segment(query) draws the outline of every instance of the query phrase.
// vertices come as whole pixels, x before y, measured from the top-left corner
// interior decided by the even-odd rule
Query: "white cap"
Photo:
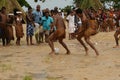
[[[61,10],[58,10],[58,12],[61,12]]]
[[[15,12],[18,14],[22,14],[22,12],[20,11]]]
[[[10,16],[11,16],[15,15],[12,13],[7,14]]]

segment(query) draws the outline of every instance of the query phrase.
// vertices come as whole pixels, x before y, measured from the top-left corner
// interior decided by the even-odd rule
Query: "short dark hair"
[[[13,12],[14,10],[14,15],[17,15],[17,11],[21,11],[19,9],[15,8],[14,8]]]
[[[58,10],[54,10],[54,13],[58,13]]]
[[[33,8],[29,6],[28,9],[29,10]]]
[[[1,10],[2,12],[2,10],[6,10],[6,7],[2,7]]]
[[[78,13],[82,14],[83,10],[82,12],[82,9],[78,8],[76,11],[77,15]]]

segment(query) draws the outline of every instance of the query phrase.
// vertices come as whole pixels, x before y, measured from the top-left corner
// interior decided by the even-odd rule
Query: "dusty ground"
[[[95,53],[88,45],[89,49],[89,56],[84,56],[85,54],[85,52],[83,48],[79,43],[77,40],[70,40],[66,39],[64,40],[68,46],[71,51],[72,54],[70,55],[65,55],[65,51],[63,47],[61,47],[61,45],[57,43],[55,43],[55,47],[60,48],[59,55],[52,57],[47,54],[51,51],[48,45],[49,44],[43,43],[39,45],[29,46],[26,45],[25,37],[23,38],[21,42],[22,44],[21,46],[17,46],[15,45],[15,41],[12,42],[12,46],[6,47],[4,47],[0,46],[0,80],[120,80],[120,48],[112,48],[115,44],[113,36],[114,32],[110,32],[106,33],[99,33],[95,36],[90,38],[98,50],[100,54],[99,58],[95,56]],[[35,44],[35,39],[34,42]]]

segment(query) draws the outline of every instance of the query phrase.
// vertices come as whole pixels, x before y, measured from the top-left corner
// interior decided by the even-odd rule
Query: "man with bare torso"
[[[54,46],[53,42],[54,40],[58,40],[61,45],[66,49],[67,53],[65,54],[70,54],[70,52],[66,45],[63,41],[63,40],[65,37],[66,32],[65,31],[66,28],[63,18],[59,15],[57,10],[54,10],[54,17],[53,15],[54,21],[54,26],[56,26],[56,31],[53,32],[48,38],[48,42],[51,49],[52,50],[50,54],[55,54]]]
[[[86,53],[87,56],[88,54],[88,49],[84,42],[82,41],[82,37],[84,37],[85,42],[94,50],[97,56],[99,55],[98,51],[97,50],[94,46],[90,40],[90,36],[92,36],[96,34],[97,32],[97,28],[98,28],[97,24],[95,20],[89,20],[84,13],[79,7],[76,11],[77,16],[80,18],[81,18],[82,24],[82,26],[78,28],[78,29],[75,34],[77,35],[77,39],[82,45],[85,49]]]
[[[119,9],[117,16],[117,21],[118,19],[117,23],[118,21],[117,25],[117,29],[114,34],[115,42],[116,42],[116,46],[115,46],[112,48],[120,47],[119,45],[119,41],[120,37],[119,38],[120,32],[120,11]]]
[[[8,27],[6,27],[7,23],[6,25],[7,21],[6,8],[4,7],[1,8],[0,17],[0,31],[1,29],[0,33],[0,37],[1,37],[3,42],[3,46],[4,46],[8,43],[5,43],[5,40],[7,36],[6,28]],[[7,41],[7,40],[6,39],[6,41]]]

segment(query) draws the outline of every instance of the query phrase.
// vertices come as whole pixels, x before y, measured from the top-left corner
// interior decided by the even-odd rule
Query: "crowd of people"
[[[87,42],[88,35],[89,33],[89,36],[97,33],[97,31],[105,32],[117,30],[116,31],[114,35],[116,43],[116,47],[119,46],[118,42],[119,38],[118,36],[120,33],[120,10],[116,10],[112,9],[108,10],[104,10],[100,9],[96,11],[96,10],[92,8],[84,10],[82,10],[78,8],[73,8],[65,18],[64,13],[59,11],[57,7],[56,7],[52,10],[50,10],[47,8],[43,10],[40,9],[40,5],[37,5],[35,10],[33,11],[34,10],[30,7],[28,7],[28,11],[26,13],[26,35],[26,39],[27,45],[34,45],[32,37],[35,35],[36,42],[37,44],[41,43],[45,42],[44,41],[48,43],[51,49],[52,50],[50,54],[54,54],[55,52],[53,42],[57,40],[58,40],[61,45],[66,49],[68,55],[69,53],[70,55],[70,51],[67,47],[63,40],[65,37],[66,32],[65,31],[66,27],[65,20],[67,21],[68,30],[69,34],[69,40],[77,38],[80,42],[85,48],[87,54],[87,49],[81,41],[81,37],[84,36],[87,36],[85,40],[86,40],[87,43],[91,45],[91,46],[95,51],[98,56],[98,53],[96,49],[92,45],[88,40]],[[24,14],[18,9],[13,9],[14,13],[12,13],[6,14],[6,8],[4,7],[2,7],[0,13],[0,36],[2,40],[3,44],[3,46],[8,45],[9,45],[11,40],[14,40],[13,30],[12,26],[15,26],[16,40],[16,45],[20,45],[21,39],[24,35],[23,27],[22,22],[24,21],[23,18],[22,14]],[[94,25],[91,23],[94,23],[87,20],[89,20],[95,20]],[[88,25],[89,27],[90,25],[95,26],[90,29],[88,29]],[[79,34],[83,35],[81,36],[79,36]],[[87,31],[87,32],[84,31],[88,30]],[[85,33],[81,34],[83,32]],[[75,36],[78,35],[78,37]],[[91,33],[89,32],[92,31]]]

